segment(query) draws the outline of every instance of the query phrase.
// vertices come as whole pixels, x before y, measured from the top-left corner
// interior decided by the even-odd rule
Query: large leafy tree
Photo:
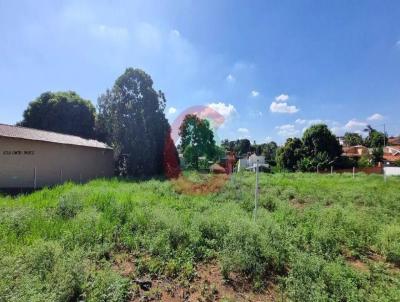
[[[252,150],[251,142],[247,139],[239,139],[235,141],[230,141],[226,139],[221,142],[221,146],[226,150],[230,151],[234,151],[237,155],[241,155],[246,154]]]
[[[304,133],[302,139],[306,156],[316,157],[318,153],[326,153],[328,157],[331,161],[335,159],[341,155],[342,149],[335,135],[331,133],[326,124],[317,124],[308,128]]]
[[[345,145],[349,146],[353,146],[362,145],[363,143],[363,139],[361,135],[357,133],[351,132],[346,132],[344,136],[344,141]]]
[[[388,140],[388,138],[386,134],[382,132],[378,131],[369,125],[367,125],[367,127],[363,131],[368,133],[368,134],[365,140],[365,145],[370,148],[378,148],[383,147]]]
[[[303,144],[301,140],[297,138],[288,138],[286,142],[282,147],[277,150],[276,161],[279,167],[286,170],[292,171],[296,171],[298,168],[298,162],[302,159],[304,155]]]
[[[46,92],[41,94],[37,99],[30,103],[28,107],[23,114],[23,120],[17,125],[38,129],[80,136],[86,138],[94,138],[95,118],[95,109],[90,101],[82,99],[76,92],[69,91],[67,92]]]
[[[143,71],[139,69],[128,68],[116,81],[112,89],[107,91],[98,98],[98,123],[97,127],[99,135],[103,137],[106,141],[114,147],[115,153],[118,159],[118,173],[134,176],[161,174],[163,170],[164,152],[164,147],[170,131],[170,127],[165,117],[164,111],[166,102],[164,94],[160,91],[157,92],[153,87],[153,82],[150,76]]]
[[[211,130],[209,122],[205,119],[201,119],[193,114],[189,114],[185,116],[179,130],[179,135],[181,139],[181,148],[183,155],[185,159],[193,168],[198,169],[199,167],[199,157],[204,156],[208,159],[213,159],[216,153],[216,148],[213,131]]]

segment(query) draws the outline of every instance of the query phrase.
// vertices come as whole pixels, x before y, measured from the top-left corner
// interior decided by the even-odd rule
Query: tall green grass
[[[348,175],[285,174],[260,175],[260,203],[255,221],[253,217],[254,197],[254,174],[237,174],[219,193],[198,196],[177,194],[169,181],[153,180],[138,182],[119,180],[96,180],[84,185],[69,184],[17,197],[0,197],[0,301],[126,301],[134,290],[131,278],[120,276],[113,266],[113,258],[120,253],[131,253],[135,258],[136,276],[169,277],[188,283],[194,278],[197,264],[215,259],[221,265],[224,278],[244,277],[251,282],[254,290],[262,290],[270,282],[278,283],[283,300],[303,301],[398,301],[400,296],[400,274],[397,268],[400,264],[400,179],[390,178],[386,184],[380,176],[357,175],[355,179]],[[365,264],[366,269],[358,269],[350,264],[357,259]]]

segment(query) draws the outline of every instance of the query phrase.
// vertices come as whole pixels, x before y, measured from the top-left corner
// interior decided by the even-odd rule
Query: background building
[[[75,136],[28,128],[0,124],[0,188],[38,188],[62,183],[68,181],[82,182],[99,177],[109,177],[113,175],[114,165],[113,154],[113,150],[105,144],[95,140],[90,140]]]

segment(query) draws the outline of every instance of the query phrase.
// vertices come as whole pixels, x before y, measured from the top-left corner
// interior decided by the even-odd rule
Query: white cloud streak
[[[280,95],[275,97],[276,102],[286,102],[289,98],[290,97],[286,94],[282,94]]]
[[[279,126],[276,127],[278,135],[285,137],[292,137],[297,135],[301,132],[297,129],[296,129],[294,125],[290,124],[287,124]]]
[[[292,105],[288,105],[285,101],[284,103],[278,102],[272,102],[270,106],[270,111],[274,113],[281,113],[292,114],[298,112],[299,110],[296,106]]]
[[[376,113],[372,115],[367,118],[368,121],[379,121],[384,119],[384,116],[378,113]]]
[[[259,92],[255,90],[252,90],[250,94],[251,94],[252,98],[253,96],[254,98],[259,96]]]

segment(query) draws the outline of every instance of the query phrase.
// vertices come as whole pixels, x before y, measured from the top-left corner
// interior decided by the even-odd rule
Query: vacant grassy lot
[[[207,301],[400,301],[400,179],[393,178],[384,183],[382,177],[359,175],[354,179],[349,175],[277,174],[260,176],[260,202],[256,220],[252,218],[254,197],[254,174],[242,174],[227,182],[219,193],[192,195],[177,192],[172,182],[155,180],[143,182],[109,181],[97,180],[84,185],[69,184],[14,198],[0,196],[0,301]],[[192,174],[193,181],[202,182],[201,177]]]

